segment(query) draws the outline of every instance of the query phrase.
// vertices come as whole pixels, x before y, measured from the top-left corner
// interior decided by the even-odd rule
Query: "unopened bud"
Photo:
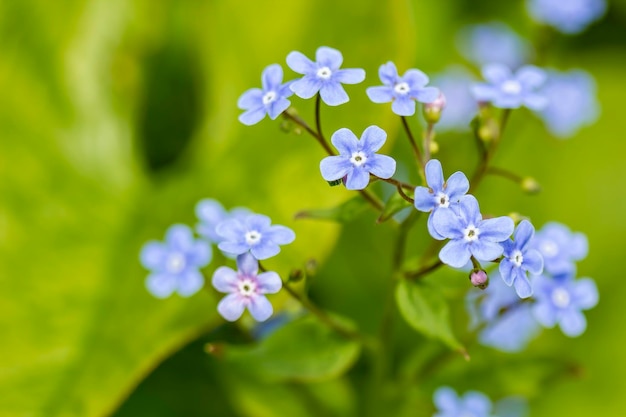
[[[441,114],[446,105],[446,99],[443,93],[440,91],[438,98],[432,102],[424,104],[423,109],[423,113],[425,120],[429,123],[434,124],[438,122],[441,116]]]
[[[489,118],[484,120],[478,130],[478,137],[485,142],[490,142],[498,138],[500,131],[500,127],[494,118]]]
[[[438,153],[439,149],[439,146],[437,142],[433,141],[431,142],[430,143],[430,152],[431,154],[435,154]]]
[[[208,354],[213,356],[219,358],[223,355],[224,349],[224,344],[220,343],[207,343],[204,347],[204,351]]]
[[[541,187],[540,185],[534,178],[530,177],[524,177],[520,183],[522,190],[530,194],[535,194],[540,192],[541,191]]]
[[[296,269],[291,271],[288,278],[288,282],[295,282],[293,283],[300,281],[303,277],[303,273],[301,269]]]
[[[487,288],[489,281],[488,275],[484,270],[480,269],[473,269],[470,275],[469,279],[473,286],[479,288],[483,290]]]
[[[310,277],[311,276],[315,275],[317,273],[318,265],[317,261],[312,258],[307,261],[305,265],[305,269],[306,275]]]

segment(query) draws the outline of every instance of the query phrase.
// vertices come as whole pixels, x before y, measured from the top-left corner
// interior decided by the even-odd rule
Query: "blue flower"
[[[507,25],[501,22],[494,21],[489,23],[468,26],[462,29],[457,37],[457,45],[461,55],[469,61],[480,67],[487,64],[496,63],[503,64],[511,68],[516,68],[529,61],[532,51],[528,41],[521,37]]]
[[[275,119],[290,106],[290,101],[286,99],[293,94],[289,87],[290,83],[282,84],[283,76],[283,71],[281,66],[276,63],[265,68],[262,74],[262,89],[256,88],[250,89],[243,93],[240,97],[237,104],[240,109],[247,110],[239,116],[239,121],[244,124],[249,125],[256,124],[264,118],[266,114],[273,120]]]
[[[532,304],[522,301],[515,292],[500,279],[496,270],[492,275],[492,280],[485,291],[469,291],[466,300],[466,305],[471,318],[470,329],[480,328],[478,339],[482,345],[491,347],[504,352],[518,352],[523,350],[533,338],[539,334],[541,327],[532,313]]]
[[[346,188],[352,190],[362,190],[369,184],[370,173],[380,178],[386,179],[392,177],[396,169],[396,163],[394,159],[385,155],[379,155],[375,153],[382,147],[386,139],[386,132],[377,126],[369,126],[363,133],[360,140],[347,128],[340,129],[332,135],[331,141],[335,148],[339,151],[339,155],[326,157],[320,163],[320,169],[322,177],[329,182],[344,178]]]
[[[531,245],[533,249],[537,249],[544,259],[544,270],[548,273],[553,275],[572,274],[576,271],[576,266],[574,262],[584,259],[587,255],[588,251],[588,242],[586,236],[582,233],[572,233],[568,227],[562,224],[555,222],[551,222],[544,225],[542,229],[536,233]]]
[[[222,222],[217,225],[216,232],[222,239],[218,246],[219,249],[227,253],[235,255],[240,255],[249,251],[256,259],[261,260],[267,259],[274,256],[280,252],[280,245],[292,243],[295,239],[295,233],[290,229],[284,226],[276,225],[271,225],[271,221],[269,217],[258,214],[251,214],[242,219],[229,219]]]
[[[212,255],[211,246],[203,240],[195,240],[191,230],[187,225],[175,224],[168,229],[165,236],[165,242],[149,241],[141,248],[140,259],[143,266],[152,271],[146,281],[146,287],[151,294],[158,298],[168,298],[174,291],[184,297],[191,296],[200,290],[204,283],[204,278],[198,269],[204,267],[211,261]]]
[[[447,69],[433,78],[433,83],[437,85],[446,98],[446,108],[441,112],[441,117],[437,125],[437,130],[441,132],[448,131],[468,131],[472,120],[478,112],[478,105],[471,92],[470,88],[475,80],[471,73],[466,68],[454,66]]]
[[[595,82],[592,76],[583,70],[572,70],[568,72],[549,71],[546,84],[541,91],[549,101],[546,107],[538,113],[545,123],[551,133],[560,138],[572,137],[580,128],[592,124],[598,119],[600,111],[598,102]]]
[[[415,188],[414,195],[414,204],[416,209],[423,212],[430,212],[427,224],[429,232],[433,238],[440,240],[446,239],[434,229],[432,221],[434,213],[439,210],[450,210],[450,204],[457,203],[468,191],[470,186],[469,182],[465,174],[459,171],[454,173],[444,182],[443,170],[440,161],[433,159],[426,164],[425,168],[426,180],[428,187],[419,186]]]
[[[242,219],[246,216],[252,214],[250,210],[242,207],[233,208],[230,212],[227,212],[219,202],[213,199],[203,199],[197,203],[195,209],[196,215],[200,221],[196,226],[197,232],[203,237],[213,243],[219,243],[223,238],[218,235],[216,231],[217,225],[223,221],[229,219]]]
[[[493,417],[492,412],[492,402],[485,394],[475,391],[468,391],[462,396],[458,396],[454,389],[445,386],[439,388],[435,391],[433,399],[438,411],[433,417],[463,417],[467,416],[478,417]]]
[[[434,87],[425,87],[429,82],[428,76],[418,69],[408,69],[403,76],[399,76],[395,64],[390,61],[385,64],[381,65],[379,69],[379,76],[384,86],[369,87],[366,91],[369,98],[375,103],[383,103],[392,102],[392,111],[401,116],[410,116],[414,114],[416,109],[415,101],[426,103],[430,103],[436,100],[439,95],[439,90]]]
[[[235,321],[240,318],[246,307],[250,312],[253,318],[258,321],[265,321],[273,314],[273,307],[265,295],[276,293],[282,288],[282,281],[277,273],[269,271],[258,274],[258,262],[250,253],[245,253],[237,257],[237,271],[225,266],[219,268],[213,273],[212,284],[217,290],[223,293],[229,293],[219,303],[217,308],[219,313],[228,321]]]
[[[527,0],[527,9],[529,14],[535,21],[549,25],[566,34],[576,34],[582,32],[593,22],[601,18],[605,13],[607,4],[605,0]]]
[[[537,67],[529,65],[522,67],[513,74],[509,68],[502,64],[488,64],[482,68],[482,75],[488,83],[477,83],[472,86],[472,92],[475,98],[480,102],[491,102],[495,107],[512,109],[524,106],[532,110],[538,111],[544,108],[547,104],[547,98],[537,90],[544,84],[546,77],[546,72]]]
[[[361,69],[339,69],[343,61],[342,55],[338,50],[327,47],[319,47],[316,52],[316,62],[312,61],[300,52],[294,51],[288,54],[286,61],[289,67],[294,71],[305,76],[295,81],[290,86],[291,90],[298,96],[305,99],[311,98],[319,92],[322,100],[330,106],[336,106],[348,102],[349,98],[341,84],[357,84],[365,80],[365,71]]]
[[[533,292],[530,282],[526,275],[529,272],[534,275],[542,274],[543,268],[543,259],[540,253],[536,250],[530,248],[530,243],[535,231],[533,226],[528,220],[523,220],[517,227],[513,236],[514,240],[510,239],[502,242],[504,256],[499,265],[499,270],[503,280],[509,286],[514,285],[516,292],[520,298],[526,298],[531,296]]]
[[[471,195],[465,195],[460,199],[457,209],[447,210],[437,210],[433,215],[432,223],[435,230],[439,235],[450,240],[442,249],[439,254],[440,260],[447,265],[457,268],[463,267],[473,255],[478,261],[493,261],[503,253],[503,248],[499,243],[509,238],[514,229],[514,223],[511,218],[504,216],[491,219],[483,220],[480,212],[478,203],[475,197]]]
[[[572,275],[568,275],[551,278],[541,275],[534,281],[536,302],[533,306],[533,312],[536,319],[544,326],[550,328],[558,324],[564,334],[570,337],[577,337],[586,330],[586,319],[581,311],[593,308],[598,302],[598,292],[595,282],[589,278],[574,280]]]

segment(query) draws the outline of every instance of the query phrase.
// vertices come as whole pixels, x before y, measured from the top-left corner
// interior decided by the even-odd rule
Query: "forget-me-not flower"
[[[467,416],[476,417],[493,417],[492,410],[493,405],[491,401],[485,394],[475,391],[469,391],[460,397],[451,387],[444,386],[437,389],[434,394],[433,399],[438,411],[433,417],[463,417]]]
[[[589,278],[573,279],[572,275],[559,276],[555,278],[551,278],[541,275],[534,280],[536,302],[533,306],[533,312],[536,319],[544,326],[550,328],[558,324],[565,335],[576,338],[586,330],[586,319],[582,311],[592,308],[598,303],[598,292],[595,282]]]
[[[140,259],[143,266],[152,271],[146,280],[146,287],[151,294],[158,298],[168,298],[174,291],[184,297],[191,296],[201,289],[204,283],[204,278],[198,269],[204,267],[211,261],[212,255],[211,246],[203,240],[195,240],[191,230],[187,225],[176,224],[167,229],[164,242],[150,241],[143,246],[140,255]]]
[[[445,182],[441,164],[437,159],[430,159],[425,167],[425,174],[428,187],[420,186],[416,187],[414,193],[414,204],[416,209],[423,212],[430,212],[427,224],[429,232],[433,238],[440,240],[446,239],[434,229],[432,222],[434,213],[439,210],[449,210],[451,204],[457,203],[468,191],[470,186],[469,182],[465,174],[459,171],[453,173]]]
[[[509,238],[514,229],[514,221],[509,217],[505,216],[483,220],[480,212],[478,203],[475,197],[471,195],[465,195],[459,200],[458,209],[446,210],[437,210],[433,215],[432,225],[438,235],[451,240],[440,250],[439,257],[443,263],[456,268],[460,268],[467,264],[472,255],[479,261],[493,261],[503,253],[503,248],[499,243]]]
[[[240,318],[246,307],[250,312],[253,318],[258,321],[265,321],[273,314],[273,307],[265,295],[276,293],[282,288],[282,281],[277,273],[271,271],[259,273],[258,261],[249,253],[245,253],[237,257],[237,271],[225,266],[219,268],[213,273],[212,284],[217,290],[223,293],[229,293],[218,304],[218,311],[227,321],[234,321]]]
[[[436,100],[439,95],[439,90],[434,87],[427,87],[429,80],[428,76],[418,69],[410,69],[405,72],[403,76],[399,76],[395,64],[390,61],[380,66],[379,71],[379,76],[384,85],[367,88],[366,92],[371,101],[375,103],[383,103],[392,102],[392,111],[401,116],[410,116],[415,114],[416,106],[415,102],[430,103]]]
[[[258,214],[252,214],[240,219],[228,219],[218,224],[216,230],[217,235],[222,239],[218,244],[218,248],[227,253],[235,255],[240,255],[249,251],[256,259],[261,260],[267,259],[279,253],[280,249],[279,245],[283,245],[291,243],[295,240],[295,234],[289,227],[278,225],[271,225],[271,219],[266,216]]]
[[[257,88],[249,89],[241,95],[237,103],[239,108],[246,111],[239,116],[239,119],[243,124],[250,125],[256,124],[264,118],[266,114],[273,120],[275,119],[290,106],[290,102],[287,98],[293,94],[289,87],[290,83],[282,83],[283,77],[283,71],[281,66],[277,64],[272,64],[265,68],[262,74],[262,89]]]
[[[572,137],[580,128],[593,124],[599,118],[600,108],[598,101],[595,81],[590,74],[582,70],[572,70],[567,72],[549,71],[547,82],[541,91],[548,100],[547,106],[542,110],[538,114],[546,124],[549,131],[554,135],[560,138]]]
[[[476,100],[480,102],[490,102],[496,107],[510,109],[518,108],[524,106],[532,110],[538,111],[544,108],[547,104],[547,100],[545,96],[539,92],[539,88],[543,85],[546,79],[546,75],[545,71],[537,67],[529,65],[523,67],[519,69],[514,73],[505,65],[501,64],[488,64],[482,68],[482,74],[487,83],[477,83],[472,86],[472,92]]]
[[[197,232],[203,237],[213,243],[219,243],[223,238],[218,235],[216,231],[217,225],[223,221],[229,219],[241,219],[253,213],[249,209],[242,207],[238,207],[234,208],[229,211],[225,210],[221,203],[213,199],[203,199],[196,204],[195,211],[196,215],[200,221],[196,226]]]
[[[527,0],[526,5],[530,15],[535,21],[549,25],[566,34],[576,34],[582,32],[593,22],[601,18],[604,14],[606,10],[607,4],[606,0]]]
[[[516,292],[520,298],[526,298],[531,296],[533,292],[530,282],[526,274],[528,272],[534,275],[540,274],[543,270],[543,259],[540,253],[536,250],[530,248],[530,243],[534,235],[535,230],[532,224],[526,220],[522,220],[514,232],[513,236],[513,240],[509,239],[501,243],[504,249],[503,254],[503,258],[499,265],[499,270],[503,280],[509,286],[514,285]]]
[[[472,25],[462,28],[457,37],[457,43],[458,49],[462,56],[479,67],[493,63],[503,64],[511,68],[516,68],[528,62],[532,53],[532,49],[528,41],[521,37],[507,25],[501,22],[494,21],[494,22]]]
[[[372,125],[365,129],[359,140],[352,131],[346,128],[339,129],[331,136],[331,141],[335,148],[339,151],[339,155],[326,157],[320,163],[321,176],[328,181],[334,181],[344,178],[346,188],[352,190],[362,190],[369,184],[370,173],[380,178],[387,179],[392,177],[396,169],[396,163],[394,159],[388,156],[374,153],[384,145],[387,136],[385,131],[377,126]]]
[[[316,52],[316,62],[312,61],[303,54],[297,51],[290,52],[286,59],[288,66],[294,71],[304,75],[301,79],[295,80],[290,86],[291,90],[298,96],[305,99],[311,98],[319,92],[322,100],[330,106],[336,106],[348,102],[349,98],[341,84],[356,84],[362,82],[365,78],[365,71],[361,69],[339,69],[344,59],[340,51],[329,47],[319,47]]]
[[[446,106],[437,124],[437,130],[441,132],[446,131],[468,131],[472,120],[476,115],[478,111],[478,106],[476,101],[471,92],[470,86],[476,81],[471,73],[466,69],[462,67],[455,66],[446,69],[445,71],[433,77],[433,82],[446,97]]]
[[[548,273],[553,275],[572,274],[576,271],[575,261],[583,260],[587,255],[588,251],[588,243],[587,238],[584,234],[579,232],[575,233],[571,232],[569,228],[561,223],[553,222],[549,222],[543,226],[543,228],[537,232],[531,244],[532,248],[538,250],[544,259],[544,270]]]

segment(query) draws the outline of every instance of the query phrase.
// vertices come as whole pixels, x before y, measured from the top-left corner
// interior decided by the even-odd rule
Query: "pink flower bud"
[[[424,104],[423,113],[425,118],[427,122],[433,124],[438,122],[441,116],[441,114],[446,105],[446,99],[443,93],[441,91],[438,97],[434,102]]]
[[[484,270],[478,269],[474,269],[470,274],[469,278],[472,285],[476,287],[484,290],[488,285],[489,279],[487,274]]]

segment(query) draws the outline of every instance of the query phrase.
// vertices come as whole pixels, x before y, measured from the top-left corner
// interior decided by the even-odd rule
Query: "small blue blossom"
[[[478,203],[475,197],[471,195],[464,195],[458,203],[458,215],[457,209],[447,210],[437,210],[433,215],[432,226],[440,236],[451,240],[440,250],[439,257],[443,263],[456,268],[460,268],[467,264],[472,255],[479,261],[493,261],[503,253],[503,248],[499,243],[509,238],[514,229],[514,223],[512,219],[505,216],[483,220],[480,212]]]
[[[565,225],[555,222],[551,222],[544,225],[542,229],[537,232],[531,244],[532,248],[538,250],[544,260],[544,270],[548,273],[553,275],[572,274],[576,271],[575,261],[583,260],[587,255],[588,251],[588,242],[586,236],[582,233],[574,233]]]
[[[377,126],[369,126],[363,133],[359,140],[350,129],[344,128],[338,130],[331,136],[331,141],[335,148],[339,151],[339,155],[326,157],[320,163],[321,176],[328,181],[335,181],[343,178],[347,189],[354,190],[362,190],[368,186],[370,173],[380,178],[386,179],[392,177],[396,169],[396,163],[394,159],[388,156],[374,153],[384,145],[386,138],[386,132]]]
[[[492,413],[492,402],[485,394],[475,391],[468,391],[462,396],[458,396],[454,389],[445,386],[437,389],[434,394],[433,399],[438,411],[433,417],[464,417],[468,416],[475,417],[494,417]]]
[[[361,69],[340,69],[343,59],[342,53],[335,49],[327,47],[319,47],[316,52],[316,62],[312,61],[300,52],[294,51],[289,54],[286,59],[288,66],[294,71],[305,76],[295,81],[290,86],[291,90],[298,96],[305,99],[313,98],[319,91],[322,101],[331,106],[336,106],[348,102],[349,98],[341,84],[357,84],[365,80],[365,71]]]
[[[405,72],[403,76],[399,76],[395,64],[390,61],[379,68],[379,76],[384,86],[369,87],[366,91],[369,98],[375,103],[383,103],[392,102],[392,111],[401,116],[410,116],[415,114],[416,107],[415,102],[430,103],[436,100],[439,95],[439,90],[434,87],[427,87],[429,80],[428,76],[418,69],[410,69]]]
[[[168,298],[174,291],[184,297],[188,297],[199,291],[204,284],[204,278],[198,269],[204,267],[211,261],[212,255],[211,246],[203,240],[195,240],[191,230],[188,226],[180,224],[174,224],[167,230],[164,242],[152,241],[147,242],[141,249],[140,260],[143,266],[152,272],[146,279],[146,287],[151,294],[158,298]]]
[[[256,259],[261,260],[267,259],[274,256],[280,252],[279,245],[283,245],[291,243],[295,240],[295,234],[290,228],[279,225],[271,225],[271,221],[269,217],[258,214],[252,214],[240,219],[229,219],[222,222],[217,225],[216,230],[217,235],[222,239],[218,245],[219,249],[227,253],[235,255],[240,255],[249,251]]]
[[[446,98],[446,108],[441,112],[441,117],[437,125],[437,130],[441,132],[448,131],[455,131],[464,132],[469,130],[471,121],[476,115],[478,111],[478,105],[471,92],[471,86],[476,80],[466,68],[455,66],[447,69],[433,78],[433,83],[437,85]]]
[[[293,94],[289,87],[290,83],[282,83],[283,77],[283,71],[281,66],[276,63],[265,68],[262,74],[262,89],[256,88],[250,89],[243,93],[240,97],[237,104],[240,109],[247,110],[239,116],[239,121],[246,125],[252,125],[257,123],[263,119],[267,113],[272,121],[290,106],[290,101],[286,99]]]
[[[606,0],[527,0],[526,4],[528,12],[535,21],[549,25],[566,34],[576,34],[585,30],[589,25],[603,16],[606,10],[607,5]]]
[[[433,238],[440,240],[446,239],[434,229],[432,221],[434,213],[439,210],[450,210],[450,204],[457,203],[468,191],[470,186],[469,182],[465,174],[459,171],[453,173],[445,182],[441,164],[437,159],[430,159],[425,167],[426,180],[428,187],[420,186],[416,187],[414,193],[414,204],[416,209],[423,212],[430,212],[427,224],[429,232]]]
[[[532,54],[532,49],[528,41],[521,37],[507,25],[501,22],[494,21],[486,24],[479,24],[468,26],[462,29],[457,37],[457,45],[461,55],[469,61],[480,67],[488,64],[495,63],[503,64],[511,68],[516,68],[528,62]]]
[[[499,270],[503,280],[509,286],[514,285],[516,292],[520,298],[526,298],[531,296],[533,292],[530,282],[526,274],[528,272],[534,275],[542,274],[543,268],[543,259],[540,253],[536,250],[530,248],[530,243],[534,235],[535,230],[532,224],[528,220],[523,220],[517,227],[512,238],[501,243],[504,249],[503,256],[504,256],[499,265]]]
[[[203,237],[213,243],[219,243],[223,238],[218,235],[216,231],[216,228],[219,223],[228,219],[241,219],[253,213],[249,209],[241,207],[232,208],[230,212],[225,210],[221,203],[213,199],[203,199],[196,204],[195,211],[196,215],[200,221],[196,226],[197,232]]]
[[[596,84],[592,76],[583,70],[572,70],[567,72],[549,71],[546,84],[541,91],[548,100],[547,106],[538,113],[546,124],[549,131],[554,135],[560,138],[567,138],[572,136],[581,128],[592,124],[599,118],[600,108],[597,98]]]
[[[223,293],[229,293],[219,303],[217,308],[219,313],[228,321],[235,321],[240,318],[246,308],[250,311],[253,318],[257,321],[265,321],[273,314],[273,307],[265,295],[276,293],[282,288],[282,281],[277,273],[271,271],[259,273],[258,261],[249,253],[245,253],[237,257],[237,271],[225,266],[219,268],[213,273],[212,284],[217,290]]]
[[[506,66],[502,64],[488,64],[482,68],[482,74],[487,83],[477,83],[472,86],[472,93],[478,102],[491,102],[495,107],[511,109],[524,106],[532,110],[538,111],[544,108],[547,104],[547,98],[538,91],[544,83],[547,77],[545,71],[537,67],[529,65],[522,67],[514,73]]]
[[[541,275],[534,281],[536,302],[533,306],[533,313],[536,319],[544,326],[550,328],[558,324],[564,334],[570,337],[580,336],[586,330],[586,319],[581,311],[593,308],[597,305],[599,296],[595,282],[589,278],[574,280],[572,275],[559,276],[555,278],[551,278]]]

